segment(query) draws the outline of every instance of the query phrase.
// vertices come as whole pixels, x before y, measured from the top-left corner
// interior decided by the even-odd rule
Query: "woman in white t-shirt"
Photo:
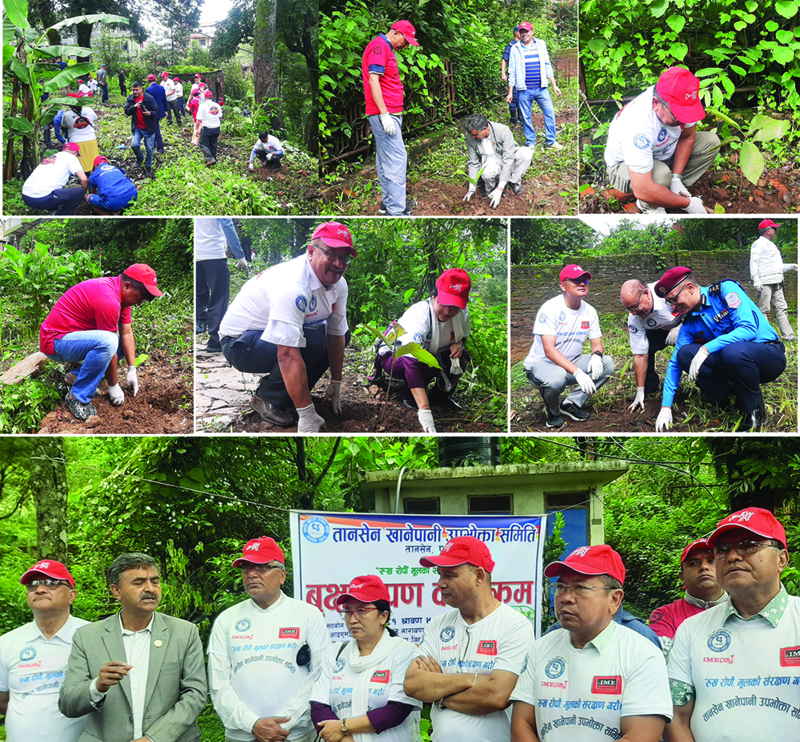
[[[406,673],[410,664],[420,653],[415,645],[398,637],[388,626],[391,613],[389,591],[380,578],[373,575],[354,577],[345,593],[338,596],[336,603],[352,639],[332,646],[324,657],[319,677],[311,694],[311,715],[322,742],[405,742],[419,739],[419,711],[421,703],[405,694],[403,687]]]
[[[95,158],[100,155],[97,143],[95,126],[98,116],[92,108],[78,104],[70,106],[70,110],[65,111],[61,119],[61,126],[64,131],[67,141],[80,144],[80,162],[85,174],[93,171]],[[70,92],[69,97],[79,97]]]

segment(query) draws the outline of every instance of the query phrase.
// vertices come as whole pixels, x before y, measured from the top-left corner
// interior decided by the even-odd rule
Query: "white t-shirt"
[[[249,599],[224,611],[215,619],[208,645],[209,665],[209,678],[212,700],[226,727],[226,735],[232,739],[246,741],[253,740],[252,727],[259,718],[292,715],[290,741],[312,732],[307,694],[301,701],[304,718],[300,722],[296,714],[284,713],[305,682],[305,693],[309,693],[313,685],[308,666],[298,666],[296,660],[299,649],[307,642],[312,654],[325,651],[331,643],[322,611],[309,604],[283,595],[278,601],[265,610]]]
[[[611,621],[608,627],[582,649],[574,648],[569,631],[561,629],[547,634],[534,645],[532,658],[522,675],[512,695],[512,700],[526,702],[534,707],[537,733],[540,741],[559,742],[605,742],[620,738],[621,717],[653,715],[661,715],[671,721],[673,710],[665,661],[662,653],[646,638]]]
[[[800,740],[800,598],[790,596],[783,590],[765,610],[777,626],[761,615],[745,620],[733,611],[730,600],[685,620],[677,630],[669,658],[669,679],[693,685],[696,695],[690,726],[696,742],[727,742],[731,740]],[[786,606],[781,615],[780,603]]]
[[[65,112],[62,118],[62,123],[67,129],[67,137],[70,142],[78,143],[88,141],[96,140],[96,132],[94,127],[94,123],[98,117],[94,110],[89,107],[82,107],[80,115],[70,110]]]
[[[628,314],[628,329],[631,352],[636,355],[643,355],[648,353],[649,347],[649,342],[646,336],[646,331],[662,328],[672,328],[678,324],[681,316],[679,312],[674,312],[655,292],[656,281],[647,285],[653,301],[653,310],[645,319],[632,314]]]
[[[70,616],[62,628],[51,639],[47,640],[34,621],[0,636],[0,692],[9,692],[10,698],[5,724],[8,742],[32,742],[37,739],[52,742],[75,742],[83,733],[88,717],[66,718],[58,711],[58,695],[66,674],[74,633],[77,628],[90,622]]]
[[[453,318],[441,323],[435,316],[427,299],[414,304],[406,310],[396,322],[406,331],[396,342],[397,347],[416,341],[420,346],[434,354],[449,348],[453,343],[458,342],[470,335],[471,328],[468,307],[457,314],[461,329],[460,337],[456,337]],[[437,323],[438,348],[432,348],[431,344],[433,337],[433,322]],[[379,349],[379,354],[385,354],[392,351],[383,343]]]
[[[254,152],[263,150],[268,153],[283,152],[283,148],[279,139],[272,135],[268,134],[266,142],[263,142],[259,139],[257,139],[252,151]]]
[[[175,91],[175,95],[173,99],[179,99],[183,97],[183,87],[182,83],[178,82],[174,83]]]
[[[165,94],[168,101],[175,100],[177,97],[175,89],[175,83],[168,78],[163,80],[160,84],[164,89]]]
[[[531,622],[520,613],[501,603],[491,614],[471,625],[465,622],[459,610],[455,609],[433,618],[426,628],[424,639],[420,647],[421,653],[437,660],[445,674],[459,673],[489,675],[495,670],[508,671],[519,676],[528,660],[534,641],[534,631]],[[441,709],[434,705],[431,712],[433,728],[433,742],[451,742],[458,740],[473,742],[496,742],[510,739],[510,708],[483,715],[469,715],[445,708]]]
[[[525,369],[531,371],[535,362],[546,358],[541,338],[544,335],[556,337],[556,349],[572,362],[582,354],[583,346],[587,339],[602,338],[597,311],[583,300],[577,310],[573,310],[568,307],[562,294],[547,301],[540,309],[533,327],[534,341],[524,364]]]
[[[64,187],[70,176],[83,171],[80,161],[76,155],[66,152],[57,152],[56,154],[46,157],[42,161],[23,184],[22,194],[32,198],[40,198],[50,195],[53,191]]]
[[[222,108],[217,102],[212,99],[206,99],[199,107],[197,115],[197,120],[202,121],[203,126],[207,128],[219,128],[221,124],[222,114]]]
[[[651,86],[620,110],[611,121],[605,153],[605,162],[609,167],[622,162],[635,173],[643,174],[653,170],[653,160],[667,161],[672,157],[679,138],[685,128],[695,126],[696,122],[688,123],[677,126],[667,126],[658,118],[652,107],[655,86]]]
[[[346,314],[348,289],[345,277],[326,289],[311,269],[306,252],[292,260],[272,266],[247,281],[228,308],[220,326],[220,337],[237,337],[247,330],[263,330],[262,340],[276,344],[294,347],[306,347],[304,330],[326,325],[326,332],[334,336],[344,336],[348,329]]]
[[[384,707],[390,701],[402,703],[421,708],[421,702],[406,695],[404,691],[404,680],[410,664],[420,653],[415,645],[405,640],[397,641],[395,648],[383,661],[372,668],[357,672],[353,670],[347,659],[352,648],[350,640],[334,645],[327,650],[323,659],[320,676],[315,684],[310,700],[329,705],[340,720],[362,715],[353,710],[354,701],[367,709],[362,713]],[[416,721],[411,714],[399,725],[385,730],[379,734],[353,734],[355,742],[374,740],[381,742],[409,742],[412,738],[410,725]]]

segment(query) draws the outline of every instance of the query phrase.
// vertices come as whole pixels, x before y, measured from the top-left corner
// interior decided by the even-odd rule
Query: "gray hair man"
[[[463,200],[469,202],[476,190],[478,177],[483,180],[485,192],[490,199],[492,208],[498,208],[505,186],[510,183],[513,195],[521,195],[524,191],[521,181],[532,160],[532,149],[527,146],[518,146],[509,127],[496,122],[490,122],[486,116],[480,113],[475,113],[467,117],[463,125],[466,133],[466,141],[468,156],[468,174],[470,181],[468,191]]]

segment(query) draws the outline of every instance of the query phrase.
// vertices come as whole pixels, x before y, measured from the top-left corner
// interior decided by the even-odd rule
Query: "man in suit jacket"
[[[121,605],[119,613],[79,629],[75,634],[66,678],[59,695],[59,708],[62,714],[71,718],[89,715],[86,729],[78,742],[193,742],[201,740],[196,720],[206,704],[207,688],[202,646],[196,625],[156,612],[162,594],[157,564],[146,554],[129,553],[118,556],[108,569],[107,579],[111,592]]]
[[[498,207],[506,184],[510,184],[514,195],[523,194],[522,178],[532,162],[532,149],[527,146],[518,146],[509,127],[499,123],[489,121],[484,114],[475,113],[466,118],[464,125],[468,155],[468,174],[470,179],[475,181],[481,169],[486,194],[491,200],[492,209]],[[463,200],[469,202],[476,189],[476,183],[470,182],[468,191]]]

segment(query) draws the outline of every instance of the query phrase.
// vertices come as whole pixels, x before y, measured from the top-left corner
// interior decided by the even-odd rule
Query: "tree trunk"
[[[81,22],[75,26],[77,34],[77,45],[86,48],[91,48],[91,37],[94,23]],[[77,62],[87,62],[91,61],[91,57],[78,57]]]
[[[254,40],[253,69],[255,101],[257,105],[266,104],[272,131],[284,131],[282,107],[279,95],[279,85],[276,55],[276,22],[277,0],[257,0]]]
[[[32,441],[30,468],[30,486],[36,506],[37,538],[39,558],[50,558],[68,564],[68,521],[67,512],[68,490],[64,460],[63,440],[56,437],[43,437]]]
[[[301,43],[296,43],[291,39],[287,38],[288,34],[284,33],[283,40],[289,50],[304,55],[308,71],[311,98],[310,123],[306,139],[306,146],[309,152],[316,153],[318,148],[319,133],[318,112],[319,82],[318,55],[313,45],[310,30],[305,30],[302,34]]]

